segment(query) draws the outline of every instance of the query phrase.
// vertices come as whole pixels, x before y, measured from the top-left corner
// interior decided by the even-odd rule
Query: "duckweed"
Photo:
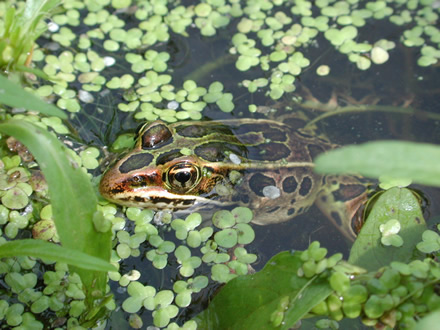
[[[403,239],[398,234],[401,228],[400,223],[397,219],[392,219],[383,224],[381,224],[379,229],[382,235],[381,239],[381,243],[386,246],[392,245],[393,246],[398,247],[403,245]]]

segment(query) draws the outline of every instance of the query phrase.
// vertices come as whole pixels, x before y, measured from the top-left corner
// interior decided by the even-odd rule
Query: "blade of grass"
[[[25,145],[34,156],[41,168],[48,184],[55,224],[61,243],[65,247],[77,250],[100,258],[106,261],[110,261],[111,245],[111,232],[101,233],[96,231],[92,223],[93,215],[97,209],[97,198],[87,176],[66,153],[67,147],[54,136],[47,131],[31,123],[12,119],[0,124],[0,132],[13,136]],[[106,281],[106,274],[102,272],[88,271],[72,266],[70,270],[80,275],[85,288],[91,291],[99,290],[104,296]]]
[[[20,256],[30,256],[38,258],[43,258],[76,266],[85,269],[105,272],[106,271],[117,271],[116,267],[100,258],[94,257],[79,251],[63,247],[55,244],[40,240],[32,239],[24,239],[18,240],[10,241],[0,246],[0,258]]]
[[[0,75],[0,102],[9,106],[19,108],[25,108],[29,110],[37,111],[50,116],[56,116],[62,119],[67,119],[67,115],[62,111],[53,105],[47,103],[40,99],[34,95],[22,89],[21,87],[10,81],[4,76]]]

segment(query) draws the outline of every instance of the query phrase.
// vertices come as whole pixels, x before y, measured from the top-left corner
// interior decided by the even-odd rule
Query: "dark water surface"
[[[151,47],[158,51],[168,51],[172,57],[167,66],[173,70],[173,84],[180,87],[186,79],[195,79],[198,86],[206,86],[215,81],[222,81],[226,91],[234,93],[235,110],[229,114],[221,112],[216,106],[210,105],[202,112],[205,120],[240,118],[264,118],[263,114],[248,113],[248,104],[255,104],[278,109],[274,119],[288,108],[302,109],[296,100],[314,97],[323,104],[305,109],[312,118],[322,113],[320,108],[332,98],[341,106],[353,104],[368,105],[411,106],[417,112],[412,115],[379,111],[371,111],[363,113],[350,113],[330,117],[318,122],[318,128],[333,142],[341,145],[354,144],[375,140],[390,139],[434,143],[438,143],[440,137],[439,122],[426,116],[426,112],[438,113],[440,108],[440,71],[438,66],[423,68],[416,65],[419,49],[400,46],[399,39],[403,28],[374,21],[359,35],[358,40],[374,41],[383,38],[396,42],[396,48],[392,51],[390,60],[382,65],[373,65],[368,71],[361,71],[340,54],[321,36],[313,45],[301,50],[311,62],[296,81],[296,92],[285,94],[279,101],[274,101],[265,95],[265,89],[252,95],[244,88],[236,88],[243,79],[254,79],[262,76],[259,68],[242,74],[235,67],[234,58],[229,53],[231,33],[236,29],[220,29],[215,37],[205,38],[194,30],[189,29],[190,37],[186,38],[172,33],[170,41]],[[255,226],[256,240],[246,248],[249,252],[259,254],[259,259],[254,266],[256,270],[261,269],[270,257],[283,250],[304,250],[313,240],[318,240],[332,253],[341,252],[347,257],[351,244],[320,212],[315,206],[308,211],[289,222],[267,226]],[[122,90],[117,90],[100,96],[97,100],[98,105],[89,105],[71,121],[81,140],[87,145],[109,146],[120,133],[133,132],[140,122],[133,119],[133,113],[124,113],[116,111],[116,105],[122,101]],[[148,246],[141,247],[141,257],[126,259],[121,266],[121,274],[135,268],[143,274],[139,281],[162,289],[171,288],[174,281],[181,279],[177,271],[178,263],[170,256],[171,271],[155,270],[145,256]],[[213,286],[197,296],[194,305],[177,318],[179,322],[188,319],[205,306],[208,298],[217,287]],[[430,204],[426,214],[434,218],[440,214],[439,194],[437,189],[417,186],[426,196]],[[119,76],[130,69],[122,53],[111,75]],[[328,77],[318,77],[314,71],[321,64],[329,65],[332,71]],[[114,282],[112,287],[120,304],[128,295]],[[114,313],[110,328],[114,328],[122,314]],[[151,323],[149,310],[141,314],[146,324]],[[173,233],[162,232],[166,239],[176,241]],[[209,274],[209,268],[203,264],[198,273]],[[213,62],[218,64],[205,72],[201,68]],[[106,110],[100,114],[99,108]]]

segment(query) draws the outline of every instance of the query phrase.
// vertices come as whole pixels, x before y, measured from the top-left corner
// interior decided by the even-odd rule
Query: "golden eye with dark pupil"
[[[199,176],[199,172],[196,167],[190,164],[185,163],[181,164],[177,164],[170,168],[168,172],[168,181],[171,187],[181,192],[186,192],[194,186],[198,181]]]

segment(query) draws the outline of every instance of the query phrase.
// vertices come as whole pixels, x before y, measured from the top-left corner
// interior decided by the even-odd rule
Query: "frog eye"
[[[200,176],[200,168],[194,165],[186,162],[173,165],[166,174],[166,181],[170,187],[180,193],[184,193],[188,192],[199,182]]]

